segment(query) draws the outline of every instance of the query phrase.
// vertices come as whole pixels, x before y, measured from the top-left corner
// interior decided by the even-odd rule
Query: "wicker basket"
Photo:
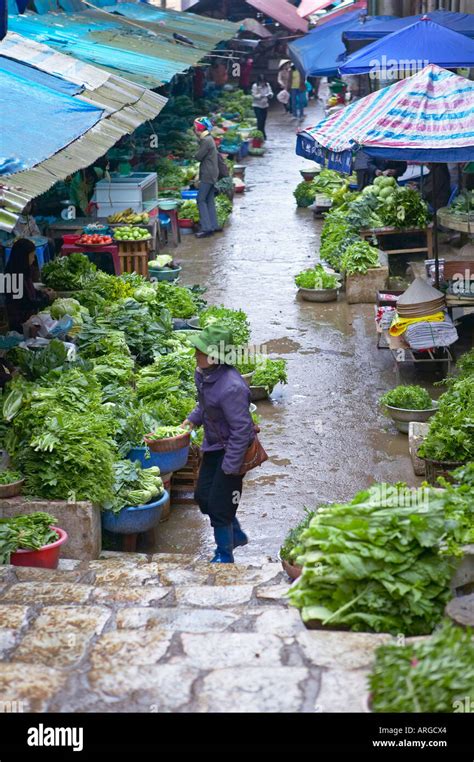
[[[144,442],[152,452],[173,452],[188,447],[190,444],[190,432],[184,431],[181,435],[156,440],[148,439],[147,435],[144,438]]]
[[[22,479],[16,482],[8,484],[0,485],[0,499],[11,498],[15,497],[21,494],[22,488],[26,480]]]
[[[466,464],[462,462],[438,461],[427,458],[424,458],[425,466],[425,472],[426,480],[433,486],[439,486],[437,481],[438,477],[443,477],[448,481],[452,482],[452,471]]]

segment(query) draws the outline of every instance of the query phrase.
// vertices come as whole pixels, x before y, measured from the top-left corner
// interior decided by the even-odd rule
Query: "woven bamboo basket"
[[[146,435],[144,438],[144,442],[152,452],[171,452],[182,449],[189,446],[190,442],[190,432],[185,431],[183,434],[175,437],[170,437],[156,440],[150,439]]]

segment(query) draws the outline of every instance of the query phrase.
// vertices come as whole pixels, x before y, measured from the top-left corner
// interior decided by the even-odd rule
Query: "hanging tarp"
[[[132,133],[142,124],[155,118],[166,103],[165,98],[127,80],[55,51],[46,46],[10,32],[0,44],[0,68],[5,74],[14,72],[31,82],[49,83],[49,89],[56,93],[68,93],[67,97],[79,106],[98,111],[100,118],[90,129],[31,168],[2,178],[0,193],[0,229],[11,231],[16,223],[18,215],[29,201],[45,192],[58,181],[91,164],[103,155],[125,135]],[[29,95],[23,105],[22,116],[16,118],[15,125],[26,124],[37,144],[42,145],[42,136],[50,131],[50,120],[55,117],[48,113],[46,123],[40,122]],[[28,102],[28,118],[25,118],[25,102]],[[3,107],[4,116],[11,109]],[[19,132],[18,142],[24,137]],[[12,161],[20,158],[14,155]]]
[[[353,155],[362,148],[370,156],[419,162],[463,162],[471,160],[474,155],[474,83],[431,64],[416,75],[373,93],[347,107],[310,129],[301,132],[297,139],[297,154],[346,172],[351,169]]]
[[[304,33],[308,31],[308,22],[298,15],[296,7],[285,0],[247,0],[248,4],[252,6],[261,12],[273,19],[287,29],[293,32],[300,32]]]
[[[348,32],[345,37],[348,40],[375,40],[411,25],[422,19],[424,15],[418,15],[403,18],[395,17],[375,17],[366,21],[365,23],[361,22],[357,28]],[[431,12],[426,14],[433,21],[452,30],[470,37],[474,37],[474,14],[458,13],[440,10]]]
[[[2,134],[0,154],[0,175],[4,176],[33,167],[60,150],[85,133],[100,120],[103,113],[101,109],[74,98],[72,93],[65,92],[58,88],[56,78],[42,72],[35,77],[29,66],[20,64],[12,65],[10,61],[3,63],[0,57],[0,89],[2,101]]]
[[[342,34],[347,30],[358,23],[359,11],[353,11],[344,16],[315,29],[303,37],[293,42],[288,46],[291,58],[299,70],[306,76],[336,76],[340,63],[339,58],[346,52],[342,39]]]
[[[358,74],[369,73],[382,79],[396,79],[399,71],[406,76],[432,63],[444,68],[455,69],[465,67],[474,67],[474,40],[449,29],[425,18],[377,41],[350,56],[340,67],[340,74]]]

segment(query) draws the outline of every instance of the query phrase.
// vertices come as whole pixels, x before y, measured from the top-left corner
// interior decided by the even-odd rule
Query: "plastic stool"
[[[163,245],[167,245],[168,241],[168,234],[171,229],[171,220],[169,216],[163,212],[160,212],[158,217],[159,219],[159,233],[160,241]]]
[[[63,244],[60,252],[60,256],[68,256],[69,254],[78,252],[87,254],[91,253],[107,253],[112,257],[115,274],[120,276],[121,270],[120,260],[118,252],[118,244],[113,244],[96,247],[93,249],[82,246],[77,246],[73,244]]]
[[[171,229],[173,239],[173,243],[176,248],[181,240],[179,227],[178,220],[178,212],[176,208],[172,210],[167,210],[166,216],[170,219]],[[164,214],[160,210],[159,215]]]

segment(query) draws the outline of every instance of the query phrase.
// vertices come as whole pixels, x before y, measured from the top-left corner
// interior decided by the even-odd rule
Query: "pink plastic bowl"
[[[42,568],[56,569],[59,561],[61,546],[69,539],[67,534],[63,529],[54,526],[50,527],[60,536],[58,540],[37,550],[20,549],[11,555],[11,564],[17,566],[22,566]]]

